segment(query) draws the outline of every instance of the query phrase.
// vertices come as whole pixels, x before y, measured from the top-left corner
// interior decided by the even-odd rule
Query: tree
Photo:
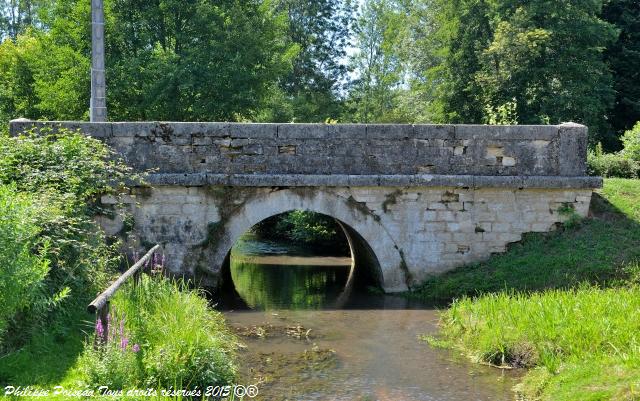
[[[8,37],[15,40],[19,34],[24,33],[28,27],[40,25],[39,11],[44,0],[3,0],[0,4],[0,42]]]
[[[614,88],[616,92],[615,101],[609,112],[609,121],[615,132],[619,136],[626,130],[631,129],[637,121],[640,121],[640,3],[636,0],[606,0],[602,15],[604,20],[616,26],[621,31],[617,41],[608,47],[605,53],[605,58],[613,74]],[[620,145],[613,136],[608,136],[604,145],[610,150],[620,150]]]
[[[171,0],[144,1],[140,0],[115,0],[107,10],[110,15],[107,27],[107,80],[110,115],[129,120],[143,120],[156,119],[185,121],[208,120],[233,120],[252,119],[274,83],[290,70],[295,51],[286,38],[286,16],[276,13],[269,2],[228,0],[222,1],[201,0],[190,2]]]
[[[279,117],[278,120],[315,122],[324,121],[328,118],[337,118],[341,111],[342,105],[341,96],[344,91],[348,72],[345,59],[353,17],[351,0],[278,0],[276,4],[276,10],[287,15],[287,34],[292,43],[296,45],[299,51],[293,62],[293,68],[281,81],[279,86],[288,104],[288,113]],[[277,100],[273,106],[281,108],[283,104]]]
[[[485,109],[494,110],[510,102],[515,103],[518,122],[526,124],[557,123],[568,121],[584,123],[591,128],[593,142],[603,139],[609,130],[605,114],[613,101],[612,78],[603,56],[603,50],[616,39],[616,28],[600,18],[602,1],[555,1],[539,0],[525,3],[513,1],[496,1],[491,5],[490,14],[493,37],[491,42],[480,54],[481,69],[474,79],[480,84]]]
[[[366,0],[362,6],[361,14],[356,22],[355,29],[356,50],[350,59],[357,76],[353,83],[349,97],[350,119],[360,123],[403,121],[406,117],[399,115],[398,100],[399,94],[404,90],[402,86],[404,77],[402,64],[398,52],[394,50],[400,34],[402,25],[402,14],[395,4],[386,0]]]
[[[175,0],[107,0],[105,4],[107,73],[107,98],[111,120],[223,120],[230,121],[255,119],[272,90],[291,69],[296,50],[286,36],[286,15],[276,12],[270,1],[202,0],[186,2]],[[82,0],[58,0],[54,2],[43,2],[38,10],[39,22],[12,39],[6,39],[0,46],[0,75],[4,78],[0,85],[0,118],[4,121],[17,117],[56,119],[86,119],[88,115],[90,50],[90,2]]]

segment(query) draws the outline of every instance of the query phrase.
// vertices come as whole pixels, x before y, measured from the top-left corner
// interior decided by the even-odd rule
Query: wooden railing
[[[141,258],[132,266],[119,277],[104,291],[95,298],[87,307],[87,311],[92,314],[96,314],[96,319],[99,319],[101,324],[105,329],[102,333],[101,341],[106,342],[107,340],[107,333],[109,309],[110,300],[119,288],[131,277],[137,282],[145,267],[149,265],[155,252],[159,249],[160,245],[155,245]]]

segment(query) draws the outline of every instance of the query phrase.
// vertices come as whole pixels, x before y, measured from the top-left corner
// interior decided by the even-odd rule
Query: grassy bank
[[[91,386],[107,385],[111,388],[165,389],[171,387],[175,388],[204,389],[208,386],[223,386],[231,383],[237,374],[234,362],[235,338],[227,329],[222,314],[209,308],[205,297],[196,290],[191,290],[182,281],[173,281],[159,276],[153,277],[143,276],[137,287],[130,283],[116,295],[112,302],[109,327],[96,327],[96,332],[104,330],[110,341],[96,345],[97,338],[91,337],[75,367],[77,377],[85,384]]]
[[[111,303],[110,326],[103,328],[111,338],[106,345],[96,341],[96,325],[86,313],[86,303],[79,304],[74,308],[67,309],[57,322],[57,327],[66,324],[66,333],[41,328],[35,332],[23,348],[2,357],[0,373],[3,377],[3,385],[21,386],[52,390],[56,385],[71,390],[96,389],[100,386],[127,391],[133,389],[204,389],[208,386],[232,384],[236,376],[235,351],[237,341],[227,328],[223,315],[209,308],[206,299],[196,290],[191,290],[183,283],[159,277],[143,276],[139,286],[127,285],[119,291]],[[138,397],[116,396],[96,396],[92,399],[141,399]],[[179,400],[187,397],[165,397],[159,396],[143,398],[154,400]],[[46,399],[65,400],[70,397],[49,395]],[[43,397],[20,397],[15,399],[37,400]]]
[[[428,340],[434,345],[456,348],[477,362],[508,367],[530,368],[516,389],[525,400],[579,401],[596,400],[639,400],[640,394],[640,180],[609,179],[593,200],[593,216],[574,226],[553,234],[531,236],[505,254],[493,257],[485,263],[463,268],[427,282],[413,295],[427,299],[455,300],[441,316],[442,338]]]

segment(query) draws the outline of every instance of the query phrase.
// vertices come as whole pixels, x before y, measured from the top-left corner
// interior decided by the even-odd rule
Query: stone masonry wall
[[[379,187],[267,188],[236,188],[163,186],[149,190],[136,189],[129,201],[135,216],[138,245],[145,249],[156,243],[163,243],[170,269],[175,273],[197,277],[214,286],[225,256],[239,235],[264,218],[293,209],[307,209],[333,216],[352,228],[368,242],[380,265],[381,284],[386,291],[400,291],[418,283],[428,276],[489,257],[492,253],[503,252],[508,244],[520,240],[524,232],[547,232],[574,213],[584,217],[588,212],[591,190],[576,190],[506,189],[502,188],[470,189],[448,187]],[[112,234],[122,230],[122,221],[104,219],[103,224]],[[114,203],[115,199],[104,197],[103,203]]]
[[[414,125],[390,124],[269,124],[148,122],[132,123],[36,122],[25,120],[13,120],[10,131],[15,134],[33,126],[65,126],[104,140],[124,156],[128,163],[141,170],[155,169],[157,173],[191,174],[196,173],[241,174],[349,174],[353,175],[400,174],[431,174],[501,176],[584,176],[586,169],[587,127],[575,124],[553,126]]]

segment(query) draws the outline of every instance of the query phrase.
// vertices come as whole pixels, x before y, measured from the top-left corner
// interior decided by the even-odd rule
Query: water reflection
[[[351,268],[351,258],[272,256],[257,257],[253,256],[241,256],[236,254],[231,257],[231,276],[236,290],[249,307],[262,310],[281,309],[318,309],[334,307],[345,287]]]

